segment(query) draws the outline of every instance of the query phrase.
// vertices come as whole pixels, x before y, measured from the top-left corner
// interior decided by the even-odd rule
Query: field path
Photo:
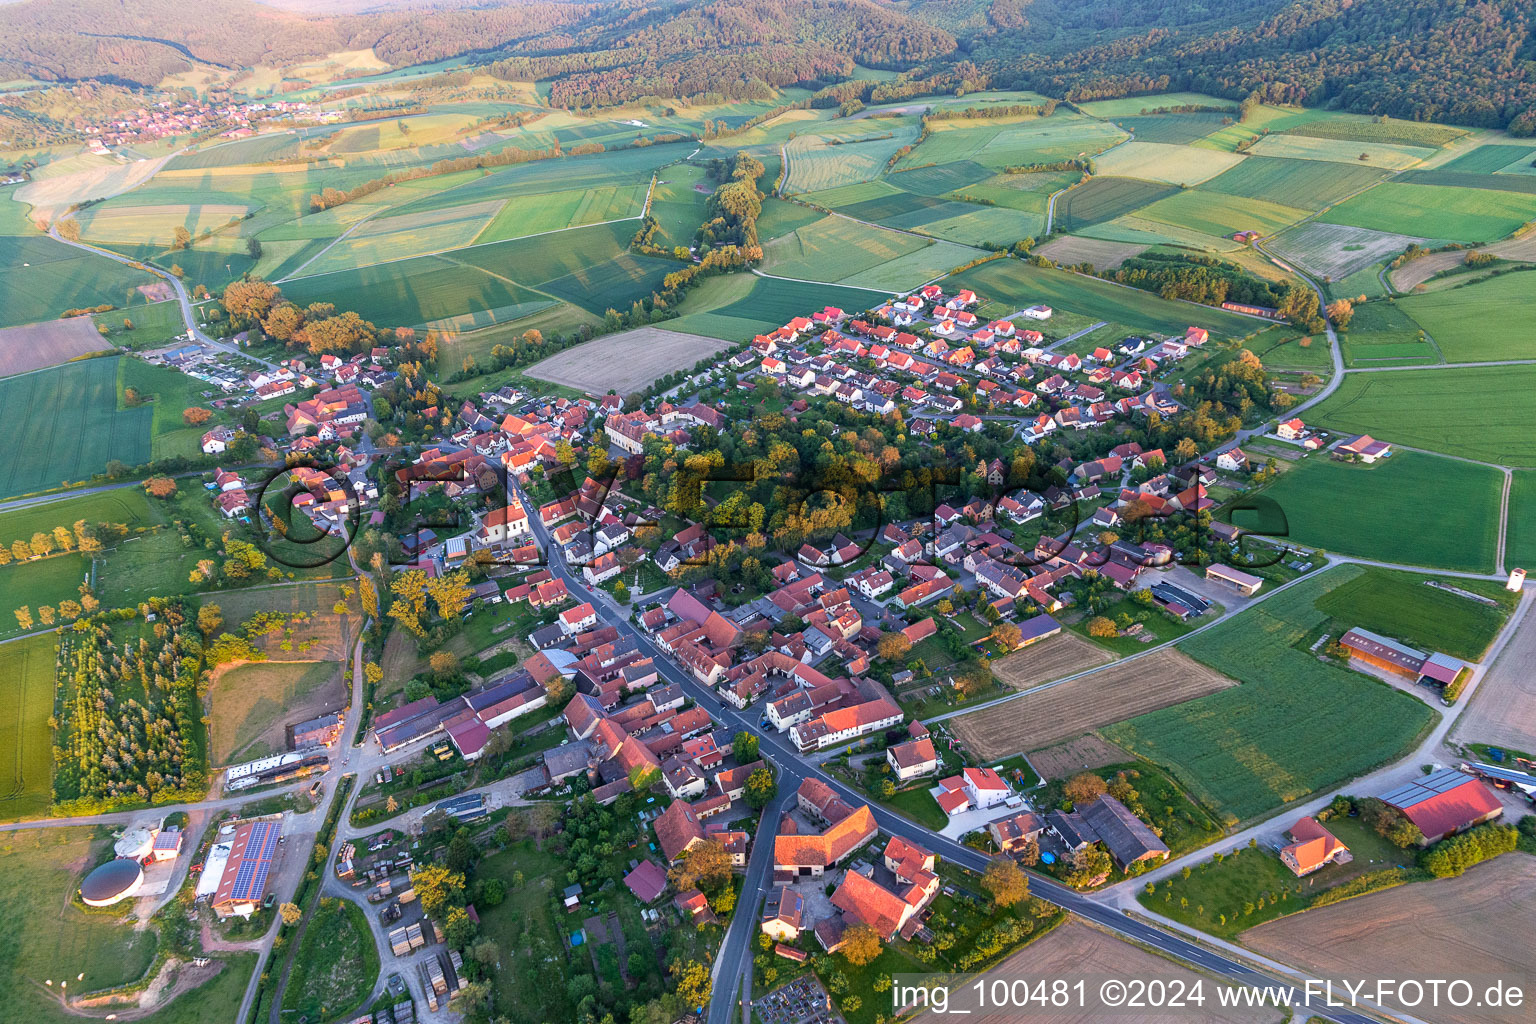
[[[1505,560],[1510,498],[1513,479],[1513,471],[1507,467],[1501,467],[1504,478],[1500,507],[1500,520],[1498,532],[1495,571],[1502,576],[1506,574]]]

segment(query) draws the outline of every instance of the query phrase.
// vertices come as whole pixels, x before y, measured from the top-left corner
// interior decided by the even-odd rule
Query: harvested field
[[[1020,752],[1043,748],[1122,720],[1202,697],[1235,685],[1235,681],[1198,663],[1171,648],[1133,661],[1119,663],[1088,675],[954,720],[955,733],[987,762]]]
[[[210,756],[214,765],[229,764],[285,750],[285,726],[340,709],[347,703],[341,666],[331,662],[265,662],[220,667],[209,686],[212,707]]]
[[[18,374],[68,361],[77,357],[109,347],[110,343],[103,339],[89,315],[22,326],[0,329],[0,377]]]
[[[1047,781],[1068,777],[1078,772],[1095,768],[1124,763],[1134,760],[1134,756],[1095,734],[1090,734],[1031,753],[1029,760],[1041,777]]]
[[[1127,259],[1144,251],[1148,247],[1143,244],[1102,240],[1069,235],[1057,238],[1034,251],[1061,264],[1074,265],[1084,262],[1091,263],[1096,270],[1117,269]]]
[[[1343,225],[1312,221],[1277,237],[1269,246],[1281,257],[1295,262],[1305,271],[1337,281],[1386,257],[1402,252],[1410,243],[1422,243],[1424,238]]]
[[[1275,1008],[1224,1008],[1209,988],[1213,980],[1149,951],[1076,920],[1070,920],[1002,962],[993,972],[998,979],[1080,979],[1093,976],[1152,980],[1189,986],[1205,980],[1210,1009],[1193,1014],[1187,1008],[1162,1012],[1138,1012],[1127,1020],[1189,1024],[1270,1024],[1285,1019]],[[975,1024],[1013,1024],[1025,1018],[1033,1024],[1088,1024],[1114,1018],[1117,1011],[1107,1010],[1090,994],[1085,1007],[1071,1007],[1053,1011],[1032,1006],[1026,1014],[1019,1009],[987,1010],[966,1018]],[[916,1019],[916,1024],[942,1024],[951,1016],[926,1013]],[[957,989],[950,1010],[961,1009],[960,992],[972,989],[969,984]],[[1090,992],[1097,992],[1096,983],[1089,986]]]
[[[1147,179],[1178,185],[1194,185],[1205,181],[1241,162],[1243,157],[1216,151],[1150,142],[1132,141],[1107,151],[1096,158],[1097,174]]]
[[[992,663],[993,674],[1004,684],[1018,690],[1025,690],[1046,682],[1105,664],[1115,659],[1113,655],[1099,646],[1071,632],[1064,632],[1054,637]]]
[[[1242,934],[1243,945],[1307,971],[1317,978],[1497,978],[1529,990],[1536,982],[1536,967],[1523,944],[1509,940],[1536,927],[1536,859],[1515,852],[1475,867],[1460,877],[1406,885],[1267,923]],[[1469,1007],[1438,1006],[1432,1014],[1437,1024],[1488,1024],[1512,1020],[1511,1010],[1479,1007],[1475,998]]]
[[[1536,661],[1536,616],[1528,614],[1518,625],[1514,634],[1477,686],[1470,704],[1455,726],[1454,739],[1464,743],[1480,742],[1527,752],[1536,751],[1536,676],[1529,669]]]
[[[539,362],[526,371],[528,376],[595,394],[614,392],[625,394],[640,390],[659,378],[730,347],[730,343],[702,336],[672,332],[653,327],[644,327],[601,338],[566,350]]]

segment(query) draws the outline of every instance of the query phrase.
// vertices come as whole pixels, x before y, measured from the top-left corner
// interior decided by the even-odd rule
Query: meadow
[[[1507,273],[1487,280],[1450,289],[1397,299],[1396,305],[1432,337],[1449,363],[1529,358],[1536,354],[1527,318],[1512,312],[1527,310],[1536,286],[1536,276],[1524,271]]]
[[[1155,294],[1064,271],[1034,267],[1013,259],[990,261],[953,277],[954,285],[970,288],[993,301],[1019,308],[1040,302],[1099,320],[1122,324],[1135,330],[1182,335],[1189,325],[1203,326],[1213,334],[1240,338],[1263,328],[1260,322],[1226,311],[1163,299]]]
[[[1262,493],[1278,505],[1285,518],[1286,534],[1276,532],[1277,523],[1265,519],[1265,532],[1308,547],[1370,559],[1462,571],[1491,572],[1496,551],[1503,476],[1491,467],[1414,452],[1399,451],[1372,466],[1342,463],[1320,454],[1309,457],[1288,471]],[[1233,522],[1248,526],[1240,513]],[[1383,430],[1380,436],[1397,439]]]
[[[1095,117],[1116,118],[1147,114],[1162,109],[1179,106],[1203,106],[1225,108],[1233,108],[1232,100],[1196,92],[1175,92],[1155,94],[1130,96],[1111,99],[1089,101],[1080,104],[1083,110]]]
[[[1129,178],[1094,177],[1059,196],[1056,202],[1054,227],[1070,232],[1124,215],[1176,194],[1179,190],[1174,186]]]
[[[1398,639],[1413,646],[1443,652],[1459,659],[1480,661],[1519,601],[1497,582],[1450,578],[1438,581],[1496,600],[1493,607],[1427,584],[1437,578],[1427,575],[1366,566],[1358,576],[1321,594],[1314,605],[1335,619],[1342,628],[1363,627]]]
[[[1382,179],[1382,172],[1374,167],[1278,157],[1253,156],[1201,185],[1201,191],[1260,199],[1285,206],[1316,211]]]
[[[705,217],[710,185],[702,168],[692,164],[679,164],[659,170],[650,212],[657,223],[656,243],[666,245],[688,245],[692,243],[695,233]],[[759,235],[764,238],[762,215],[759,219]]]
[[[266,662],[238,666],[218,673],[208,692],[213,712],[210,727],[210,762],[217,766],[255,758],[286,749],[281,726],[319,715],[324,704],[340,707],[344,697],[339,666],[332,662]]]
[[[1282,805],[1328,789],[1395,757],[1413,743],[1432,717],[1424,703],[1377,680],[1320,661],[1305,649],[1309,637],[1327,618],[1314,604],[1326,590],[1354,579],[1359,567],[1345,566],[1328,571],[1248,609],[1219,626],[1185,641],[1180,649],[1198,661],[1241,682],[1239,686],[1131,719],[1101,730],[1106,739],[1169,769],[1200,801],[1217,810],[1229,826],[1264,815]]]
[[[0,750],[7,752],[0,759],[0,817],[13,821],[46,813],[51,802],[52,734],[49,722],[54,710],[56,640],[51,634],[0,645],[0,675],[5,679],[4,696],[0,701]],[[0,568],[0,576],[11,570]]]
[[[1466,242],[1487,242],[1505,237],[1536,216],[1536,195],[1480,189],[1470,189],[1396,182],[1385,182],[1327,211],[1324,218],[1327,222],[1438,239]]]
[[[871,119],[846,123],[835,130],[797,136],[784,147],[790,171],[785,186],[785,193],[810,192],[874,179],[881,173],[897,150],[915,141],[917,134],[916,124],[910,119]]]
[[[1349,375],[1341,387],[1309,415],[1322,426],[1349,432],[1369,432],[1374,436],[1420,448],[1513,467],[1536,467],[1536,434],[1524,427],[1536,418],[1536,366],[1520,365],[1434,370],[1385,371]]]
[[[284,991],[283,1012],[300,1020],[342,1018],[361,1008],[372,992],[379,975],[379,954],[364,910],[349,899],[330,897],[321,900],[307,924]]]
[[[56,487],[63,481],[79,481],[103,471],[108,461],[116,459],[132,467],[150,460],[153,410],[147,406],[120,410],[118,392],[118,365],[124,357],[87,360],[0,380],[0,432],[9,439],[13,454],[0,465],[0,498]]]

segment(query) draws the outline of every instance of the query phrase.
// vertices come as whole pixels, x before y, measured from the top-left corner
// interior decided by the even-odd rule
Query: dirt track
[[[1092,674],[953,720],[954,733],[987,761],[1047,747],[1130,717],[1177,704],[1236,685],[1234,681],[1170,648],[1129,663],[1114,664]]]

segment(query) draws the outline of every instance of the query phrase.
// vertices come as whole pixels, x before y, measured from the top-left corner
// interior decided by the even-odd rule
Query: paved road
[[[738,990],[749,1001],[751,990],[752,945],[755,940],[760,906],[768,891],[772,873],[772,852],[779,822],[795,801],[795,791],[781,781],[778,796],[762,812],[749,857],[742,892],[714,965],[713,993],[706,1024],[727,1024],[742,1001],[737,995]],[[742,1020],[750,1021],[748,1008],[742,1007]]]
[[[806,762],[780,734],[760,728],[756,711],[736,711],[680,669],[646,635],[631,624],[624,609],[605,592],[589,589],[579,574],[566,567],[562,554],[536,516],[529,519],[536,538],[548,554],[548,570],[564,581],[569,590],[604,610],[603,619],[635,642],[640,651],[654,659],[661,677],[682,687],[685,693],[727,729],[750,732],[759,737],[760,752],[778,766],[780,792],[795,790],[806,777],[817,777],[856,805],[869,802],[864,797],[816,765]],[[1044,878],[1031,878],[1031,893],[1123,936],[1238,984],[1275,986],[1276,978],[1145,922],[1127,917],[1121,911]],[[977,872],[984,871],[990,858],[879,806],[870,805],[881,831],[911,840],[950,861]],[[722,1024],[714,1004],[724,1001],[728,1015],[736,996],[730,981],[750,969],[750,949],[723,949],[718,959],[718,976],[728,981],[715,992],[710,1011],[710,1024]],[[1309,1012],[1343,1024],[1369,1024],[1370,1017],[1323,1006],[1310,1006]],[[525,504],[531,500],[515,483],[514,488]],[[1303,992],[1293,994],[1299,1008],[1305,1003]],[[737,908],[737,916],[748,917],[745,908]]]

